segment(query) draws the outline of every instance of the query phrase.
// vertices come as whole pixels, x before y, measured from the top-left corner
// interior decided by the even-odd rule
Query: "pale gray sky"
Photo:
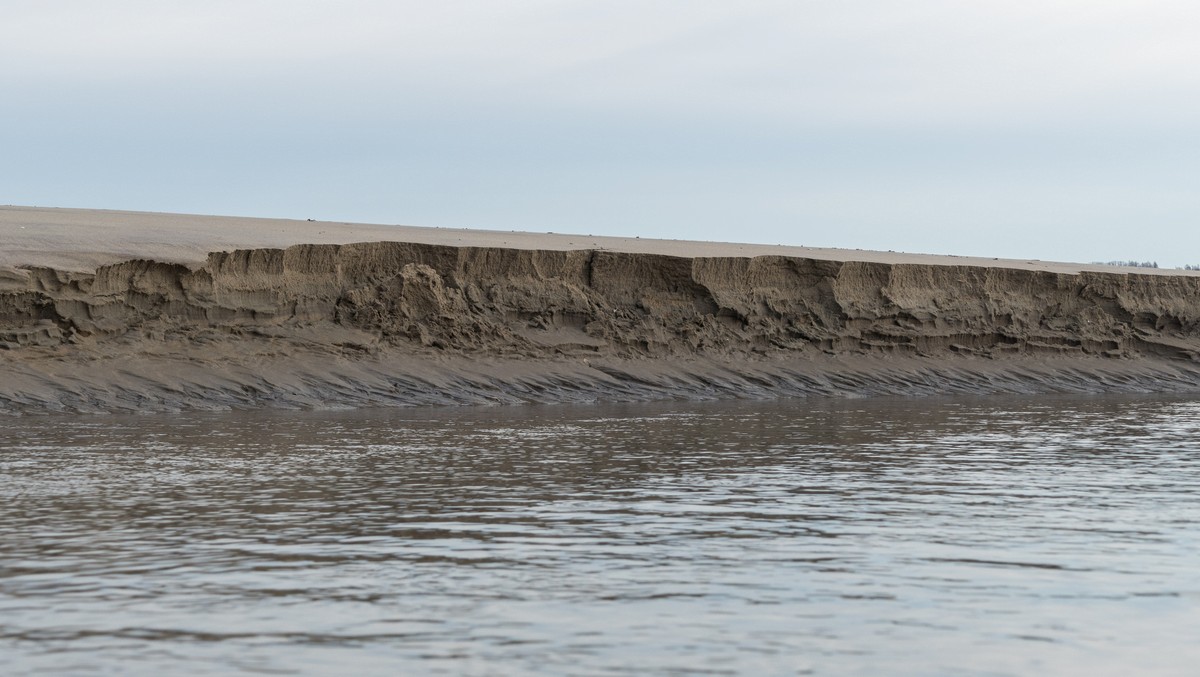
[[[9,203],[762,242],[1061,260],[1154,259],[1169,266],[1200,262],[1200,3],[1157,0],[706,2],[547,1],[211,0],[206,2],[5,0],[0,9],[0,202]]]

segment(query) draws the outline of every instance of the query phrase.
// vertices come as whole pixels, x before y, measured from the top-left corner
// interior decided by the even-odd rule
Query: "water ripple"
[[[1191,674],[1200,657],[1192,632],[1200,618],[1200,402],[1180,398],[1110,396],[770,402],[352,412],[279,412],[5,420],[0,440],[0,670],[9,673],[532,674]]]

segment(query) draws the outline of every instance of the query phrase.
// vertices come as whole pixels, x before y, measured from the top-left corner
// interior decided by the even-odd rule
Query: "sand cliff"
[[[536,249],[377,241],[345,244],[304,244],[210,252],[203,261],[122,260],[83,270],[18,262],[0,271],[0,413],[159,410],[261,406],[345,406],[654,399],[658,398],[1082,391],[1200,391],[1200,276],[1020,267],[929,257],[915,262],[819,258],[791,255],[684,256],[590,248]]]

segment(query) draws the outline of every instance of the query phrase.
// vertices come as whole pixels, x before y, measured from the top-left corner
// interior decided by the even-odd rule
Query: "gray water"
[[[373,411],[0,419],[0,672],[4,674],[612,674],[1055,675],[1198,674],[1200,663],[1200,400],[1145,397],[979,398]]]

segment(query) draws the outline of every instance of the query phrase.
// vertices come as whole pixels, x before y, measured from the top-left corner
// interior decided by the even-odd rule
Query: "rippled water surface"
[[[986,398],[975,399],[749,402],[710,404],[0,419],[0,674],[71,674],[653,674],[1062,675],[1198,674],[1200,654],[1200,402],[1175,398]]]

